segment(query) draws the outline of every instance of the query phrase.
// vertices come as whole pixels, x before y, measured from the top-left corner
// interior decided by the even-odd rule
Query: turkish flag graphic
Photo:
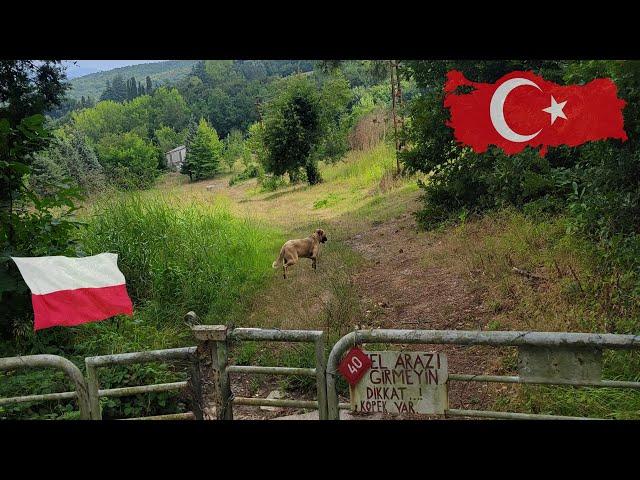
[[[493,84],[471,82],[461,72],[453,70],[447,73],[444,106],[450,109],[451,118],[447,125],[454,129],[454,136],[457,141],[472,148],[477,154],[486,151],[490,145],[498,146],[507,154],[516,154],[528,146],[541,148],[540,154],[545,155],[547,147],[563,145],[576,146],[586,142],[610,138],[628,140],[624,130],[622,111],[626,103],[617,96],[617,87],[611,79],[596,79],[584,85],[562,86],[549,81],[531,72],[515,71],[504,76]],[[469,93],[460,93],[459,87],[473,87]]]

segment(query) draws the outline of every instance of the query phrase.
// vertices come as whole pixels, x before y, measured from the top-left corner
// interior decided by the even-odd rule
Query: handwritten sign
[[[350,388],[352,410],[365,413],[426,414],[443,414],[448,407],[447,383],[448,377],[447,359],[445,354],[436,352],[415,352],[381,351],[379,352],[363,352],[371,359],[371,367],[359,382]]]

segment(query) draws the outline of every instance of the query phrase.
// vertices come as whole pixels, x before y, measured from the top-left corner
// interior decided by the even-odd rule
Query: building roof
[[[166,154],[172,153],[183,149],[186,149],[186,147],[185,145],[181,145],[171,150],[166,152]]]

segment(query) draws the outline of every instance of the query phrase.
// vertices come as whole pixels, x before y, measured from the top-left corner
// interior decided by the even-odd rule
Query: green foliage
[[[161,126],[159,129],[155,130],[154,134],[156,141],[161,153],[163,154],[181,145],[185,145],[187,130],[185,129],[179,132],[172,128],[165,126]]]
[[[190,75],[178,83],[178,87],[196,118],[206,118],[222,137],[226,137],[233,129],[246,131],[250,124],[258,120],[258,103],[264,98],[269,96],[272,85],[280,78],[298,72],[307,72],[312,70],[312,63],[307,61],[278,61],[258,60],[214,61],[209,60],[196,62]]]
[[[213,177],[219,170],[220,160],[224,147],[223,143],[218,137],[216,130],[210,126],[206,119],[201,119],[196,130],[193,138],[187,145],[187,154],[183,168],[183,172],[189,175],[191,180],[198,180]]]
[[[248,151],[259,163],[264,164],[266,161],[268,155],[268,151],[264,142],[264,128],[263,124],[257,122],[249,125],[248,134],[245,143]]]
[[[345,155],[348,150],[347,136],[352,125],[348,109],[354,98],[354,94],[350,88],[349,82],[342,74],[338,73],[330,76],[323,83],[320,94],[321,110],[321,123],[322,133],[320,141],[316,148],[315,157],[326,161],[336,160]]]
[[[98,191],[107,183],[101,166],[93,149],[80,133],[74,132],[67,134],[63,133],[56,138],[46,151],[41,152],[35,157],[32,174],[30,176],[30,182],[34,191],[40,195],[46,195],[53,184],[59,184],[69,179],[86,192],[91,193]]]
[[[233,176],[229,181],[229,187],[234,185],[253,178],[260,178],[264,176],[264,170],[260,164],[253,163],[246,166],[243,171]]]
[[[223,322],[241,307],[247,294],[261,282],[270,271],[270,264],[267,260],[272,255],[277,239],[271,230],[261,228],[244,220],[233,218],[224,206],[209,207],[195,204],[180,204],[179,200],[154,194],[149,196],[131,195],[98,203],[93,211],[94,219],[83,237],[83,245],[88,254],[106,251],[119,253],[119,266],[127,279],[128,290],[136,306],[145,305],[145,312],[157,312],[161,322],[180,320],[186,311],[193,310],[209,321]]]
[[[66,86],[63,81],[63,73],[57,62],[51,61],[42,62],[5,60],[0,62],[0,337],[15,337],[31,329],[31,311],[28,290],[10,256],[35,256],[69,254],[75,250],[74,235],[78,224],[72,216],[76,209],[75,202],[81,199],[80,191],[68,182],[60,170],[55,177],[41,179],[41,192],[35,191],[29,180],[36,156],[51,142],[51,133],[45,126],[43,111],[59,105]]]
[[[286,180],[282,176],[274,175],[264,175],[258,179],[258,184],[259,182],[261,192],[272,192],[286,186],[287,184]]]
[[[152,92],[150,104],[150,127],[154,130],[161,127],[163,125],[167,125],[177,131],[184,129],[189,121],[190,110],[185,100],[176,88],[171,88],[161,87]]]
[[[148,188],[152,186],[158,173],[159,153],[157,147],[145,140],[135,133],[129,132],[121,134],[109,134],[103,137],[97,145],[96,150],[109,181],[121,189],[127,190],[144,188]]]
[[[238,130],[234,129],[227,136],[224,141],[224,150],[222,158],[230,170],[233,170],[234,164],[239,158],[245,160],[247,159],[248,147],[245,145],[242,132]]]
[[[290,80],[280,94],[269,104],[265,119],[264,142],[269,154],[265,160],[265,169],[269,172],[280,176],[287,172],[293,178],[297,177],[299,169],[303,167],[312,174],[309,178],[309,183],[317,183],[319,179],[314,160],[310,158],[310,154],[319,139],[321,131],[321,105],[316,89],[306,78],[299,76]]]

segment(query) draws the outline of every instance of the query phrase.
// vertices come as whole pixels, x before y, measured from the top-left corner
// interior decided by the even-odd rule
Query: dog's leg
[[[283,277],[284,279],[288,278],[286,276],[286,272],[287,266],[286,262],[283,262]]]
[[[315,272],[317,268],[317,258],[313,257],[315,258],[312,258],[312,266]]]

